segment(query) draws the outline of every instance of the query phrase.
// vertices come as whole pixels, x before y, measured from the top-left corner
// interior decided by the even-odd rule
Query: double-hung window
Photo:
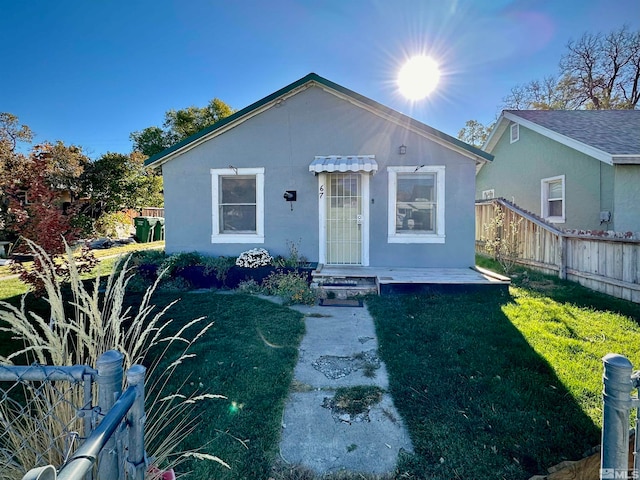
[[[264,168],[225,168],[221,169],[211,169],[212,193],[212,243],[264,243]]]
[[[404,166],[389,166],[388,171],[388,190],[389,194],[388,203],[389,207],[388,216],[388,243],[445,243],[444,212],[445,166],[408,167]]]
[[[566,218],[565,211],[565,175],[552,177],[541,180],[541,207],[542,217],[546,220],[553,223],[564,223]]]

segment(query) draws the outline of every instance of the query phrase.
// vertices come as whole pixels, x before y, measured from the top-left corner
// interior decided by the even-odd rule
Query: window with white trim
[[[552,177],[541,180],[541,207],[542,217],[546,220],[553,223],[565,223],[565,175]]]
[[[445,204],[444,200],[445,166],[406,167],[402,166],[387,166],[388,176],[388,243],[445,243],[444,215]]]
[[[483,200],[490,199],[494,199],[495,197],[495,193],[494,189],[490,189],[486,190],[483,190],[482,193],[482,198]]]
[[[225,168],[221,169],[211,169],[212,193],[212,243],[264,243],[264,168]]]
[[[510,143],[513,143],[519,140],[519,124],[515,123],[512,123],[510,127]]]

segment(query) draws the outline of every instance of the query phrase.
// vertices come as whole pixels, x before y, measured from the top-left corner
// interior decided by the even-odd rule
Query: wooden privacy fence
[[[503,199],[476,201],[476,251],[483,254],[483,245],[484,225],[491,223],[494,219],[496,206],[500,207],[504,213],[504,225],[520,221],[517,235],[519,247],[517,262],[545,273],[558,275],[560,278],[575,281],[588,288],[640,304],[640,239],[602,237],[567,233],[554,227],[532,214],[523,210]]]
[[[164,217],[164,208],[150,207],[145,207],[141,209],[140,216],[151,217]]]

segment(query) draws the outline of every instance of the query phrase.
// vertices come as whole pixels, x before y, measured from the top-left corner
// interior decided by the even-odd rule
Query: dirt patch
[[[370,408],[381,401],[384,392],[381,388],[373,386],[357,386],[355,387],[343,388],[337,389],[333,398],[325,397],[322,406],[331,410],[334,420],[338,422],[351,423],[370,422],[369,414]]]
[[[358,370],[364,370],[368,377],[372,373],[381,367],[381,362],[375,349],[372,350],[360,352],[352,356],[321,356],[311,364],[314,368],[322,373],[328,378],[333,380],[345,377]]]

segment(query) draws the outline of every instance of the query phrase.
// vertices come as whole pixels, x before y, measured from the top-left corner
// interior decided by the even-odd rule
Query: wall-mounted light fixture
[[[407,148],[404,144],[400,146],[398,150],[400,155],[402,155],[406,154]]]

